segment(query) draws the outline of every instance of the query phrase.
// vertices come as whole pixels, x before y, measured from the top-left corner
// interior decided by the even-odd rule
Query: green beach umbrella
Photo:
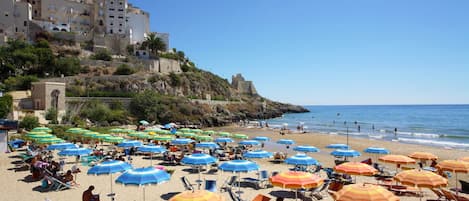
[[[110,129],[109,132],[112,133],[117,133],[115,134],[119,133],[122,133],[123,131],[123,129],[119,128],[112,128],[114,129]]]
[[[181,130],[179,131],[185,132],[189,132],[192,130],[188,128],[182,128],[178,130]]]
[[[49,134],[49,133],[41,131],[32,131],[30,132],[29,132],[25,135],[38,135]]]
[[[37,128],[33,128],[32,131],[36,132],[37,131],[41,131],[50,133],[51,131],[52,133],[52,129],[51,129],[47,127],[35,127]]]
[[[240,139],[248,139],[248,136],[244,134],[233,134],[233,138]]]
[[[164,135],[153,135],[151,139],[158,141],[170,141],[174,139],[172,136]]]
[[[219,136],[224,137],[229,137],[232,135],[228,132],[220,132],[216,134]]]
[[[54,138],[55,136],[56,135],[48,134],[42,134],[28,135],[27,133],[26,137],[27,137],[34,140],[42,139],[47,138]]]
[[[171,133],[171,132],[167,130],[160,130],[155,133],[166,135],[172,134]]]
[[[63,139],[54,137],[52,138],[48,138],[38,139],[36,142],[36,143],[41,144],[53,144],[65,142]]]
[[[201,133],[204,131],[200,129],[192,129],[191,132],[194,133]]]
[[[176,131],[176,133],[175,134],[179,136],[183,134],[184,133],[180,131]]]
[[[71,133],[77,132],[85,130],[81,128],[70,128],[65,131]]]
[[[206,135],[211,135],[215,134],[215,131],[211,130],[206,130],[208,131],[203,131],[203,134]]]
[[[98,135],[101,133],[97,132],[89,131],[82,134],[83,137],[92,138],[96,135]]]
[[[121,137],[112,136],[104,138],[104,142],[113,143],[120,143],[124,141],[125,139]]]
[[[213,138],[210,136],[203,135],[201,136],[197,136],[196,139],[200,141],[207,142],[213,141]]]
[[[180,136],[188,138],[194,138],[198,136],[197,134],[193,133],[184,133]]]
[[[143,131],[145,132],[155,132],[156,133],[162,129],[150,128],[148,128]]]
[[[91,138],[98,139],[102,139],[100,140],[107,138],[105,137],[109,137],[112,135],[108,134],[98,134],[96,135],[95,135]]]
[[[144,132],[133,132],[135,133],[130,133],[126,136],[138,138],[144,139],[143,138],[147,139],[151,136],[150,135]]]

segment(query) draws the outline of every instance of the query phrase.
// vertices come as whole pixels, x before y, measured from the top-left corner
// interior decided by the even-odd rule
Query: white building
[[[127,21],[127,0],[106,0],[105,5],[105,13],[106,33],[109,34],[123,34],[121,35],[127,34],[127,25],[126,27]]]
[[[127,11],[127,28],[129,31],[130,43],[133,44],[140,43],[144,41],[150,31],[149,18],[149,13],[146,12],[136,7],[134,7],[129,4]]]
[[[82,34],[90,33],[89,32],[92,26],[92,21],[91,14],[93,7],[92,1],[74,0],[41,0],[41,17],[43,21],[51,22],[51,25],[47,26],[47,28],[51,28],[53,29],[48,31],[69,31],[76,32]],[[41,25],[48,24],[46,23],[41,23]]]
[[[19,2],[15,0],[0,0],[0,43],[5,42],[6,38],[16,38],[21,36],[26,37],[29,33],[29,24],[32,19],[32,7],[30,3],[24,2]]]

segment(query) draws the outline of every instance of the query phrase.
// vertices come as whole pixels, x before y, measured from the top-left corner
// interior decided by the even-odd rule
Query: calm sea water
[[[295,130],[299,124],[303,123],[305,130],[313,131],[335,135],[346,135],[348,129],[349,136],[383,140],[391,140],[405,143],[422,144],[426,145],[469,150],[469,105],[388,105],[384,106],[305,106],[312,112],[299,114],[287,114],[280,118],[267,120],[270,126],[279,127],[286,123],[290,129]],[[397,128],[397,134],[393,133],[395,128]],[[360,132],[357,130],[360,125]]]

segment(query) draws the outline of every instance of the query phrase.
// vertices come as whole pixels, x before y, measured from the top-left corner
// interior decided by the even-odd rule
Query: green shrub
[[[130,75],[135,73],[136,71],[135,69],[131,67],[126,64],[123,64],[119,66],[114,73],[114,75]]]
[[[39,80],[36,76],[32,75],[25,75],[27,76],[22,76],[10,77],[5,80],[4,83],[7,91],[20,90],[27,90],[31,89],[31,83],[39,81]]]
[[[110,52],[106,50],[100,50],[98,51],[90,57],[92,58],[90,59],[99,60],[108,61],[112,61],[112,57]]]
[[[23,128],[27,130],[32,130],[34,128],[39,126],[39,123],[38,118],[32,115],[27,115],[20,121],[19,126],[21,128]]]
[[[13,99],[12,96],[7,94],[2,97],[0,97],[0,118],[6,118],[7,116],[12,110]]]
[[[45,115],[45,119],[48,120],[52,120],[54,125],[55,124],[57,123],[57,109],[53,108],[49,108],[51,109],[48,109]]]
[[[180,76],[176,74],[173,72],[172,71],[169,75],[172,87],[173,86],[180,86],[182,83]]]
[[[75,75],[80,73],[81,69],[80,63],[79,59],[70,57],[63,57],[57,59],[55,67],[56,68],[55,71],[58,75],[62,74],[66,76],[70,76]]]

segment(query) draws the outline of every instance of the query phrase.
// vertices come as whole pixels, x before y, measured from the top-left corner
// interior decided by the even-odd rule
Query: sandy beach
[[[77,174],[77,181],[80,185],[75,189],[53,192],[40,192],[41,181],[30,182],[30,171],[14,171],[15,161],[21,160],[15,156],[21,152],[14,152],[0,155],[0,176],[2,180],[0,187],[3,196],[2,200],[15,201],[28,201],[33,200],[42,201],[46,199],[53,201],[80,201],[82,193],[92,184],[97,188],[93,191],[100,194],[101,200],[110,200],[106,195],[110,190],[110,176],[106,175],[101,176],[85,175],[89,167],[81,166],[82,173]],[[282,138],[295,140],[298,145],[311,145],[320,148],[322,152],[309,154],[323,164],[323,167],[333,167],[334,158],[329,154],[331,150],[325,148],[326,144],[337,143],[346,143],[346,138],[342,136],[327,135],[315,133],[279,135],[278,130],[231,127],[211,128],[213,130],[247,134],[251,137],[258,136],[269,136],[273,141],[265,143],[265,151],[287,151],[284,145],[279,145],[274,142]],[[144,187],[124,186],[120,184],[113,184],[113,189],[116,194],[116,200],[126,201],[143,200],[143,189],[147,201],[165,200],[185,190],[179,178],[184,175],[194,184],[199,174],[191,172],[189,166],[169,166],[165,168],[175,170],[169,182],[158,185]],[[469,155],[466,151],[444,149],[425,146],[405,144],[394,142],[381,141],[364,139],[350,138],[349,143],[353,149],[360,151],[370,146],[387,147],[393,154],[409,154],[415,151],[422,151],[434,153],[442,159],[454,159]],[[242,199],[251,200],[258,194],[263,194],[275,198],[276,193],[284,193],[290,190],[277,187],[257,190],[249,186],[240,188],[243,192]],[[274,164],[266,160],[255,160],[261,165],[261,170],[276,171],[287,171],[291,166],[284,164]],[[217,180],[218,190],[231,174],[218,171],[216,174],[202,173],[202,179]],[[145,157],[134,157],[132,164],[136,167],[146,167],[150,165],[150,160]],[[76,159],[69,156],[65,170],[70,169]],[[357,181],[375,182],[373,177],[357,177]],[[425,199],[436,198],[434,194],[424,189]],[[360,161],[372,156],[363,153],[361,157],[350,159],[354,161]],[[400,196],[401,200],[420,200],[417,197]],[[243,174],[240,177],[257,177],[255,172]],[[160,157],[154,157],[153,166],[161,162]],[[460,174],[459,179],[468,180],[467,175]],[[227,200],[231,200],[227,192],[221,193]],[[454,186],[454,176],[449,181],[450,187]],[[294,154],[291,147],[288,151],[290,155]],[[323,200],[332,200],[330,195]],[[321,176],[326,179],[326,175],[322,171]],[[113,180],[119,175],[115,173]],[[391,169],[395,166],[387,166]]]

